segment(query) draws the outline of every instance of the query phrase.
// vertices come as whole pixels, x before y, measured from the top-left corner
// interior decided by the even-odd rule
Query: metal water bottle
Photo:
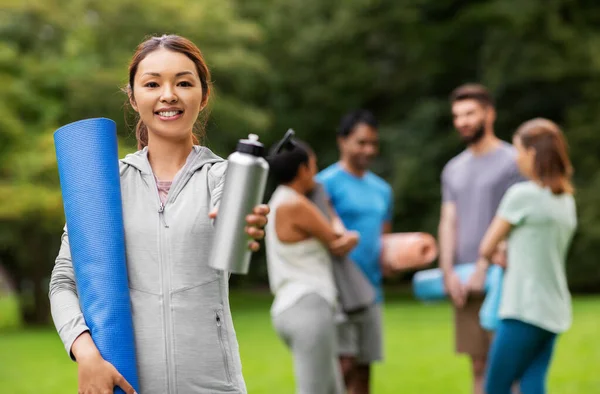
[[[254,207],[260,204],[264,196],[269,168],[268,164],[264,157],[265,151],[263,144],[258,141],[258,135],[250,134],[247,139],[243,139],[238,142],[236,151],[229,156],[221,200],[215,222],[215,232],[209,264],[212,268],[238,274],[248,274],[251,255],[249,248],[251,238],[245,231],[246,225],[246,216],[252,213]]]

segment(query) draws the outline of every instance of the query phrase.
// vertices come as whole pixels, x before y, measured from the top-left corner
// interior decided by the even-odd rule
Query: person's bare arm
[[[501,258],[504,252],[501,248],[503,242],[511,227],[510,223],[496,216],[488,228],[480,244],[479,257],[476,265],[476,269],[466,285],[466,291],[480,292],[484,290],[487,271],[491,263],[498,262],[502,263],[504,259]]]
[[[482,240],[479,251],[480,257],[489,261],[497,251],[499,246],[510,232],[511,224],[503,218],[496,216],[493,220]]]
[[[505,269],[507,268],[507,243],[506,239],[503,239],[498,245],[495,252],[490,261],[493,264],[499,265],[501,267]]]
[[[300,197],[280,205],[277,209],[276,214],[276,222],[281,223],[285,222],[296,230],[309,236],[317,238],[318,240],[327,245],[338,238],[332,226],[314,204],[307,199]]]
[[[444,276],[444,283],[447,291],[455,305],[459,307],[463,306],[466,300],[466,295],[465,290],[461,284],[459,279],[453,269],[455,249],[457,222],[457,216],[456,207],[453,202],[445,202],[442,204],[440,220],[438,228],[438,236],[440,248],[439,259],[439,264]]]
[[[438,234],[440,250],[439,255],[439,265],[444,274],[445,275],[453,271],[453,260],[455,251],[456,233],[457,221],[455,204],[451,202],[446,202],[442,204],[440,220],[438,228]]]
[[[342,255],[346,254],[355,247],[358,241],[358,235],[354,232],[344,232],[341,236],[337,233],[332,224],[328,222],[326,218],[318,209],[315,205],[305,198],[299,198],[291,202],[280,206],[277,210],[276,215],[277,221],[283,220],[290,221],[293,226],[298,230],[308,235],[316,238],[329,248],[331,252],[337,255]]]
[[[73,343],[71,350],[75,360],[79,362],[87,358],[92,358],[100,355],[98,350],[89,333],[87,331],[78,336],[77,338]]]

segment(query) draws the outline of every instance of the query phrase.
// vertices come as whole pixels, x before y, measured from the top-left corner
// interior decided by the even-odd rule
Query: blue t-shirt
[[[381,302],[383,298],[381,269],[380,265],[381,237],[384,224],[392,221],[393,205],[393,199],[392,190],[388,183],[370,171],[361,177],[350,174],[341,167],[338,162],[321,171],[317,176],[317,181],[323,184],[330,197],[332,205],[347,229],[357,231],[360,236],[359,242],[349,256],[360,268],[374,287],[377,295],[377,302]]]

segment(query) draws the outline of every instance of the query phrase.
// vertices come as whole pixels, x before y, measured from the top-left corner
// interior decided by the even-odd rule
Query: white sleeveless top
[[[270,288],[275,297],[271,310],[272,317],[279,314],[291,306],[306,294],[315,293],[322,297],[335,308],[336,304],[337,292],[332,271],[332,261],[326,248],[317,238],[310,238],[297,242],[290,243],[280,241],[276,232],[276,225],[275,214],[279,205],[299,197],[298,192],[286,186],[280,185],[273,194],[269,202],[271,212],[268,217],[265,239],[268,274]]]

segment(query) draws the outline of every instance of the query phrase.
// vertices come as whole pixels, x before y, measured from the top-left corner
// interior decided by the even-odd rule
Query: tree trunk
[[[7,270],[0,264],[0,296],[5,295],[10,295],[14,294],[16,288],[15,287],[9,275]]]
[[[46,265],[44,260],[46,256],[44,249],[43,235],[38,232],[31,232],[29,236],[31,237],[31,258],[29,266],[32,275],[30,277],[33,283],[33,297],[34,301],[32,314],[30,323],[38,325],[44,325],[48,323],[49,307],[49,302],[45,284],[46,274],[45,269]]]

